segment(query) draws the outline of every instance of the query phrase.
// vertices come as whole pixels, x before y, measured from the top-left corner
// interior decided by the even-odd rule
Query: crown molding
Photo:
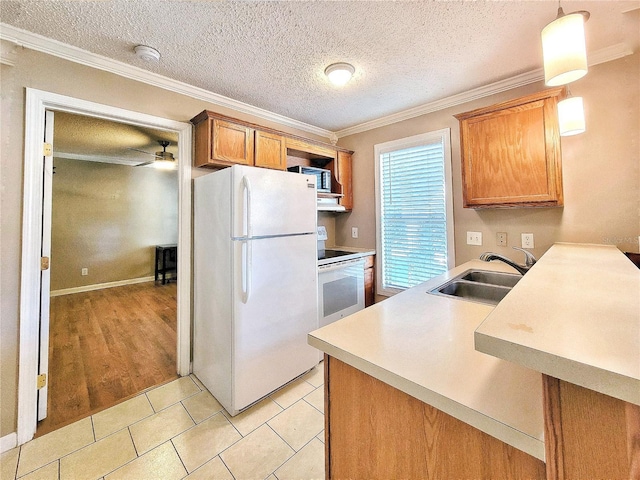
[[[336,139],[378,128],[472,101],[543,80],[544,72],[541,68],[467,91],[334,132],[286,117],[179,81],[118,61],[36,34],[0,22],[0,40],[10,42],[15,45],[38,51],[70,61],[112,73],[193,98],[224,107],[329,139]],[[620,43],[595,51],[589,55],[589,67],[621,58],[634,53],[628,45]]]
[[[334,132],[336,136],[340,138],[378,128],[465,103],[540,81],[544,80],[544,72],[541,68],[461,93],[428,103],[406,110]],[[588,64],[592,66],[621,58],[634,53],[630,47],[622,42],[615,45],[598,50],[589,55]]]
[[[17,55],[17,46],[15,43],[7,41],[3,39],[0,42],[0,63],[6,65],[10,66],[14,66]]]
[[[118,61],[30,32],[0,22],[0,40],[7,41],[19,46],[38,51],[83,65],[112,73],[127,78],[138,81],[220,106],[228,108],[266,120],[327,138],[331,137],[331,131],[302,122],[197,87]]]

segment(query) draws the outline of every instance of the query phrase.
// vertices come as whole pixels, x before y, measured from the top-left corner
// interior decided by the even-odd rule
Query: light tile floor
[[[230,479],[307,480],[324,478],[324,436],[323,363],[316,368],[235,417],[231,417],[194,376],[184,377],[139,395],[127,401],[43,436],[5,453],[0,458],[0,479],[49,480],[113,480]]]

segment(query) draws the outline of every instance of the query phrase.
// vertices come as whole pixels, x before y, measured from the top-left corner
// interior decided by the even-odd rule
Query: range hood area
[[[317,211],[338,212],[345,212],[346,208],[338,203],[338,198],[342,195],[336,194],[328,194],[318,193],[317,204]]]

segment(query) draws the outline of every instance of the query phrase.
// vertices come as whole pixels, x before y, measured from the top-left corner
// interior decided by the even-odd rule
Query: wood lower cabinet
[[[364,281],[365,285],[364,289],[365,297],[365,307],[369,307],[375,303],[375,273],[374,262],[375,256],[371,255],[366,257],[365,256],[364,275]]]
[[[332,357],[325,355],[325,458],[327,479],[498,479],[545,479],[545,463],[506,444]]]
[[[285,137],[278,135],[257,130],[255,132],[255,166],[260,167],[283,170],[287,168],[286,159],[287,161]]]
[[[557,108],[558,101],[564,94],[564,88],[556,88],[495,105],[456,115],[460,123],[460,130],[464,208],[555,206],[563,205],[561,153]]]
[[[595,479],[622,480],[640,479],[640,406],[629,403],[543,374],[543,382],[545,410],[545,444],[548,480]]]

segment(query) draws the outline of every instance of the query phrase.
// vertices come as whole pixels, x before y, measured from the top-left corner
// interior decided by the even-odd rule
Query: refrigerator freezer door
[[[316,233],[316,198],[315,177],[308,175],[236,165],[229,169],[231,177],[233,231],[231,235],[235,238],[272,236],[305,233]]]
[[[314,235],[296,235],[298,236],[266,238],[246,241],[234,241],[234,254],[235,270],[242,273],[234,278],[233,373],[233,406],[224,405],[232,415],[273,391],[318,364],[318,352],[307,344],[307,334],[318,327],[317,304],[316,240]]]

